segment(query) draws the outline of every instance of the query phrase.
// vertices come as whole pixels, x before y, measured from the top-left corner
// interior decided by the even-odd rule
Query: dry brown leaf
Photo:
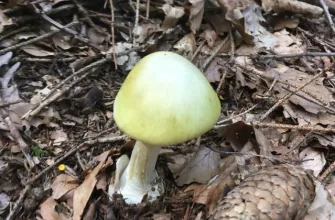
[[[237,164],[236,164],[234,156],[226,157],[222,163],[222,167],[224,168],[220,174],[216,177],[214,181],[206,185],[193,184],[188,187],[184,192],[194,191],[193,201],[197,203],[206,205],[209,210],[209,214],[211,215],[216,207],[217,201],[223,197],[236,185],[233,175],[238,173]]]
[[[182,53],[186,53],[188,56],[188,58],[191,58],[194,53],[196,49],[196,41],[195,37],[193,33],[191,33],[186,35],[173,46],[173,48],[177,49],[178,51]]]
[[[68,141],[68,137],[66,133],[64,131],[60,130],[55,130],[51,132],[50,138],[54,140],[53,145],[57,145],[56,146],[61,144],[62,142],[67,141]]]
[[[163,212],[162,213],[158,213],[154,214],[152,218],[154,219],[152,220],[171,220],[172,218],[172,217],[171,213],[167,213]]]
[[[291,29],[295,29],[298,25],[299,24],[299,20],[298,18],[294,18],[288,17],[290,18],[284,17],[280,17],[282,18],[276,19],[276,22],[274,26],[274,30],[276,31],[281,30],[285,28]]]
[[[61,174],[57,176],[51,186],[52,192],[52,198],[53,198],[57,200],[59,199],[65,194],[69,191],[78,187],[80,185],[76,183],[75,182],[76,178],[67,174]]]
[[[315,182],[316,187],[315,188],[316,196],[313,202],[309,208],[308,213],[304,216],[303,220],[314,220],[318,219],[327,220],[334,220],[335,216],[335,200],[323,185],[323,184],[318,181]]]
[[[262,0],[262,6],[265,11],[268,12],[272,11],[276,13],[285,12],[290,12],[312,17],[318,17],[322,15],[323,11],[323,9],[317,6],[312,5],[307,3],[295,0]]]
[[[190,9],[190,18],[189,16],[190,27],[193,33],[196,33],[199,29],[202,22],[203,17],[204,13],[204,8],[205,0],[189,0],[189,1],[192,5]]]
[[[208,29],[210,28],[207,29],[201,33],[199,37],[205,39],[207,43],[207,44],[209,47],[213,48],[215,42],[218,36],[216,32],[212,29]]]
[[[273,34],[276,39],[276,43],[273,46],[273,51],[278,54],[287,54],[302,53],[306,51],[306,46],[302,44],[301,40],[296,37],[295,36],[290,34],[287,30],[284,29],[282,30]],[[291,59],[287,59],[287,61],[291,61],[294,62],[294,61],[299,58],[294,59],[290,58]]]
[[[162,9],[166,15],[161,27],[163,31],[166,31],[171,28],[175,26],[178,21],[184,14],[184,9],[181,7],[176,7],[172,6],[169,4],[164,4],[162,7]]]
[[[4,14],[3,9],[0,9],[0,34],[3,30],[5,25],[6,26],[14,24],[13,23],[11,18],[9,18]]]
[[[319,177],[318,176],[324,168],[325,164],[326,164],[326,160],[323,152],[316,150],[310,147],[308,147],[301,151],[299,155],[299,160],[302,161],[301,167],[305,169],[306,170],[312,170],[315,177]]]
[[[51,197],[50,197],[42,203],[39,211],[41,215],[44,220],[67,220],[71,219],[71,215],[70,217],[69,213],[60,213],[56,211],[57,202]]]
[[[161,31],[160,24],[159,22],[150,23],[140,22],[137,28],[134,28],[133,31],[134,37],[137,43],[142,43],[146,41],[151,35],[157,32]]]
[[[63,34],[58,34],[53,36],[52,38],[53,42],[55,45],[55,46],[60,48],[64,50],[69,50],[71,47],[70,43],[68,42],[70,39],[70,38],[62,33]]]
[[[176,177],[176,182],[178,186],[181,186],[193,182],[200,183],[204,184],[217,173],[219,169],[219,165],[220,155],[219,153],[215,152],[203,145],[199,145],[199,149],[180,171]]]
[[[91,43],[95,45],[100,45],[105,41],[107,36],[106,31],[106,29],[102,28],[98,29],[102,32],[98,32],[95,28],[88,28],[87,33],[88,38],[89,38]]]
[[[43,49],[40,47],[33,45],[29,45],[24,47],[23,46],[22,50],[27,53],[33,56],[40,57],[42,57],[53,56],[55,53],[51,51],[46,51],[48,50]]]
[[[280,80],[285,82],[289,82],[297,87],[301,86],[306,82],[310,80],[313,76],[309,75],[305,73],[292,68],[290,68],[282,64],[278,64],[277,68],[268,69],[264,73],[266,76],[273,77]],[[302,107],[307,111],[311,113],[316,114],[320,112],[322,113],[327,112],[325,108],[307,100],[311,100],[319,102],[311,97],[307,96],[302,92],[296,93],[301,96],[294,95],[289,98],[291,102]],[[330,105],[330,102],[334,101],[330,92],[323,84],[323,78],[320,77],[305,87],[304,90],[308,91],[316,96],[328,105]],[[289,92],[283,88],[288,86],[277,83],[274,87],[275,91],[279,92],[278,97],[281,98]],[[300,96],[307,97],[308,99],[301,98]],[[268,86],[273,82],[267,82]],[[294,88],[290,88],[290,90],[294,91]]]
[[[95,188],[97,181],[97,175],[104,166],[108,166],[112,164],[112,160],[108,160],[107,164],[106,165],[107,156],[108,158],[110,152],[109,151],[102,153],[103,157],[101,161],[86,177],[83,183],[76,189],[74,193],[73,205],[73,220],[80,220],[82,216],[84,210],[94,188]]]
[[[223,72],[225,67],[222,63],[223,58],[215,57],[214,60],[213,60],[205,71],[205,73],[204,73],[206,77],[209,82],[216,82],[220,81],[221,77],[221,75]]]

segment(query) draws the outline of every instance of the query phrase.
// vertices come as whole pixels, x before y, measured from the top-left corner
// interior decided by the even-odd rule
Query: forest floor
[[[0,3],[0,219],[45,219],[49,220],[80,219],[153,219],[157,220],[174,219],[207,219],[213,215],[220,200],[249,174],[270,165],[289,164],[307,170],[329,190],[321,198],[334,206],[335,190],[335,75],[334,68],[335,45],[333,16],[335,12],[335,3],[331,0],[312,1],[194,0],[104,0],[91,1],[79,0],[9,0]],[[167,50],[175,52],[187,58],[203,72],[220,99],[222,111],[219,121],[212,129],[198,139],[182,144],[161,148],[156,168],[166,187],[165,194],[155,202],[145,201],[137,205],[127,205],[119,194],[109,195],[108,188],[115,180],[116,161],[123,154],[130,155],[135,142],[120,131],[113,120],[113,105],[115,97],[128,73],[141,58],[153,52]],[[318,209],[312,214],[326,220],[327,211]]]

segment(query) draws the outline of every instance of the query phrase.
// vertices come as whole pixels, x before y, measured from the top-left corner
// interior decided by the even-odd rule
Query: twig
[[[200,71],[204,71],[211,62],[215,57],[224,45],[225,45],[229,38],[229,36],[228,36],[219,44],[221,45],[218,45],[214,51],[210,56],[210,58],[209,56],[203,65],[202,65],[200,69],[202,70]]]
[[[290,98],[290,97],[298,92],[311,83],[319,77],[324,74],[324,71],[319,72],[321,73],[315,75],[315,76],[310,79],[305,83],[297,88],[293,91],[288,93],[283,97],[264,114],[259,120],[261,121],[263,120],[270,114],[279,106],[285,101]]]
[[[94,72],[94,69],[90,70],[85,73],[80,77],[70,84],[63,89],[54,94],[50,97],[41,102],[38,106],[31,110],[26,113],[22,118],[30,118],[36,115],[43,109],[51,103],[58,99],[60,97],[64,94],[71,88],[76,84],[85,78],[91,73]]]
[[[193,62],[195,58],[199,53],[204,45],[205,45],[206,41],[202,41],[199,46],[198,46],[196,50],[192,56],[190,61]]]
[[[214,129],[217,129],[226,125],[222,125],[230,121],[235,118],[240,117],[248,113],[257,107],[258,104],[255,104],[255,105],[243,112],[239,114],[235,115],[223,120],[217,122],[216,126],[214,126]]]
[[[149,19],[150,7],[150,0],[147,0],[146,14],[146,19]]]
[[[6,38],[13,35],[21,32],[26,31],[32,28],[28,26],[24,26],[24,27],[19,28],[12,31],[6,34],[0,36],[0,41],[1,41]]]
[[[229,31],[229,35],[231,46],[231,55],[230,59],[233,60],[235,55],[235,44],[233,34],[232,29],[231,27]]]
[[[112,52],[114,64],[115,70],[117,70],[117,59],[115,49],[115,31],[114,27],[115,23],[115,15],[114,11],[115,11],[114,7],[113,0],[109,0],[111,11],[111,27],[112,43]]]
[[[20,43],[14,45],[1,50],[0,51],[0,55],[2,55],[8,52],[22,47],[28,45],[42,40],[62,31],[62,29],[57,29],[59,30],[55,30],[43,35],[32,39],[24,42]],[[79,24],[79,22],[73,22],[64,26],[64,28],[68,28],[73,26],[77,24]]]
[[[328,23],[330,26],[333,32],[335,33],[335,29],[334,24],[331,17],[329,12],[328,7],[325,3],[324,0],[319,0],[320,3],[325,13],[325,15],[327,19]]]
[[[15,215],[19,209],[27,192],[31,187],[32,184],[37,180],[48,172],[52,170],[55,166],[59,164],[65,159],[77,151],[82,147],[86,145],[90,145],[98,143],[100,143],[98,138],[95,140],[85,141],[85,142],[78,145],[74,147],[73,148],[58,159],[51,165],[47,167],[36,175],[36,176],[30,179],[26,184],[26,186],[23,191],[21,191],[19,199],[15,202],[15,204],[13,208],[6,218],[6,220],[13,220],[15,216]],[[126,140],[127,136],[116,136],[118,137],[113,137],[106,139],[111,143]],[[102,142],[105,143],[107,142]]]
[[[71,62],[77,60],[77,57],[71,57],[55,59],[39,58],[21,57],[13,57],[15,58],[11,59],[10,63],[19,62],[33,62],[44,63],[48,63],[59,62],[57,63]]]
[[[308,126],[292,125],[286,124],[268,123],[256,122],[252,122],[251,125],[257,127],[267,127],[283,129],[287,129],[305,131],[310,131],[328,133],[335,133],[335,128],[325,128],[312,126]]]
[[[47,15],[43,13],[41,14],[40,14],[42,18],[48,22],[55,27],[61,29],[65,32],[69,34],[75,38],[73,39],[75,39],[97,50],[97,51],[101,51],[101,49],[97,46],[89,42],[89,40],[82,37],[75,31],[64,26],[60,24],[52,19]]]
[[[227,70],[224,70],[224,71],[222,75],[218,86],[216,90],[216,92],[218,95],[220,91],[224,82],[225,82],[225,79],[227,74]]]
[[[23,200],[25,196],[28,191],[29,189],[30,191],[31,185],[29,184],[27,184],[24,189],[20,192],[20,196],[19,197],[15,203],[11,211],[6,218],[6,220],[13,220],[17,211],[18,211],[21,206],[21,205],[23,202]]]
[[[135,13],[136,11],[135,16],[135,21],[134,28],[136,35],[138,31],[139,16],[140,14],[139,12],[140,8],[139,10],[140,4],[140,0],[136,0],[136,8]],[[135,45],[136,41],[135,37],[134,36],[133,42]]]
[[[318,177],[318,178],[320,181],[325,183],[327,180],[335,170],[335,160],[334,162],[330,164],[328,168],[323,172],[321,176]]]
[[[87,10],[76,0],[72,0],[82,14],[90,25],[99,33],[102,33],[100,29],[97,27],[89,16]]]
[[[10,103],[0,104],[0,108],[4,108],[9,106],[12,105],[19,103],[20,103],[23,101],[21,100],[13,102]]]

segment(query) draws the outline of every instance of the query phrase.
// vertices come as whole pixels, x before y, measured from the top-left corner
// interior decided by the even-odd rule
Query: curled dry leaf
[[[272,11],[276,13],[285,12],[290,12],[312,17],[318,17],[322,15],[323,11],[323,9],[317,6],[312,5],[301,1],[293,0],[262,0],[262,6],[265,11],[268,12]]]
[[[216,31],[212,29],[207,29],[201,33],[200,36],[202,38],[206,40],[208,46],[212,48],[213,47],[216,40],[218,36],[217,35]]]
[[[196,33],[199,29],[203,19],[204,11],[205,0],[189,0],[189,1],[192,5],[190,11],[190,18],[189,16],[190,27],[193,33]]]
[[[10,197],[6,194],[2,192],[1,194],[0,192],[0,214],[4,213],[9,206],[10,202]],[[1,168],[0,166],[0,170],[1,172]],[[1,160],[0,162],[1,163]],[[0,165],[1,167],[1,164]]]
[[[176,182],[178,186],[181,186],[193,182],[200,183],[204,184],[218,172],[219,168],[220,154],[211,150],[203,145],[200,145],[199,149],[181,170],[177,176]]]
[[[53,130],[50,136],[52,140],[53,139],[54,140],[53,145],[60,145],[62,142],[67,141],[68,141],[68,137],[66,133],[64,131],[60,130],[55,130],[54,132]]]
[[[162,7],[162,9],[166,15],[161,27],[163,31],[165,31],[175,26],[178,21],[184,14],[184,9],[181,7],[174,7],[169,4],[164,4]]]

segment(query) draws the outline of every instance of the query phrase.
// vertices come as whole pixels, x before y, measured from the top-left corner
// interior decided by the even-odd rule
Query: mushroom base
[[[160,149],[162,147],[149,146],[139,141],[137,141],[134,147],[131,158],[127,167],[121,175],[119,185],[117,192],[121,194],[125,200],[126,203],[131,204],[136,204],[141,202],[143,198],[146,194],[148,195],[147,200],[150,201],[155,200],[156,198],[164,193],[164,185],[162,181],[159,177],[155,169],[155,167]]]

